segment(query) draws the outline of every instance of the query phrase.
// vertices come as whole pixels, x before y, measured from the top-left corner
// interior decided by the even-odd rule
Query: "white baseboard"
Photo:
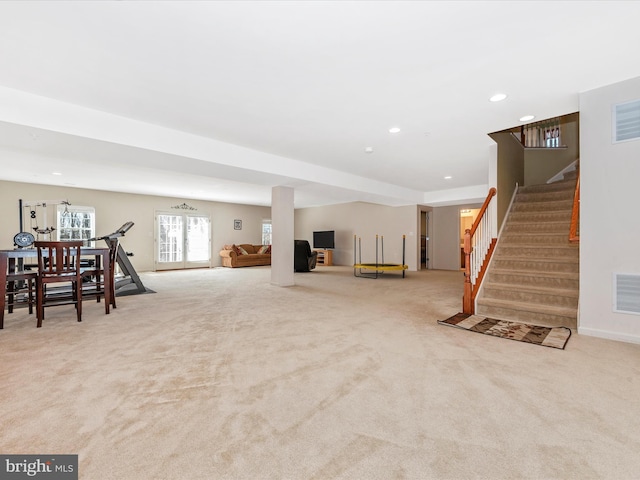
[[[619,341],[630,343],[640,344],[640,335],[634,335],[591,328],[578,327],[578,334],[602,338]]]

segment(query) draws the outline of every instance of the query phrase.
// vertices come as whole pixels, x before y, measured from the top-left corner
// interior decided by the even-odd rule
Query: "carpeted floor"
[[[407,277],[386,275],[376,280],[354,278],[348,267],[319,267],[311,273],[296,274],[296,287],[272,287],[269,267],[142,273],[143,283],[157,294],[118,297],[118,308],[106,317],[100,304],[85,302],[81,324],[67,307],[51,308],[41,330],[25,310],[5,316],[5,329],[0,332],[0,453],[78,453],[80,478],[88,480],[205,479],[636,479],[640,468],[640,346],[573,334],[565,350],[535,347],[443,327],[435,323],[461,308],[462,273],[438,271],[408,272]]]

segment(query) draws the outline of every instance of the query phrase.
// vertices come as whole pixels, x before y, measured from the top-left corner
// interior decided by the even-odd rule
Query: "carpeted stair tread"
[[[579,291],[575,289],[560,288],[526,285],[518,285],[494,282],[487,282],[484,288],[490,289],[509,290],[523,292],[528,292],[538,294],[547,294],[553,296],[561,296],[578,298]]]
[[[501,243],[507,242],[520,243],[540,243],[546,241],[550,243],[567,243],[570,235],[565,232],[542,232],[544,233],[536,232],[503,232],[500,238]]]
[[[526,222],[555,221],[566,221],[571,218],[572,210],[568,209],[563,210],[531,212],[523,211],[512,212],[510,216],[511,220],[517,222]]]
[[[503,262],[531,262],[548,263],[579,264],[579,257],[547,257],[541,256],[536,258],[532,258],[519,256],[504,255],[500,255],[496,254],[495,260],[499,260]]]
[[[536,227],[540,225],[540,222],[524,220],[516,219],[511,219],[508,226],[518,225]],[[546,225],[552,225],[556,226],[557,225],[565,227],[568,223],[566,219],[561,219],[557,220],[548,220],[543,223]],[[570,222],[570,216],[569,219]]]
[[[577,328],[577,314],[570,316],[551,314],[521,310],[515,310],[511,308],[498,306],[483,306],[479,305],[475,315],[484,315],[488,317],[510,321],[516,321],[526,323],[533,323],[537,325],[555,327],[562,326],[570,328]]]
[[[518,202],[516,198],[512,207],[512,210],[517,212],[526,211],[542,211],[565,210],[572,208],[573,200],[569,199],[560,201],[551,201],[529,202]]]
[[[527,232],[532,230],[538,233],[565,233],[568,240],[569,225],[571,224],[567,221],[545,221],[547,222],[540,221],[536,222],[526,221],[510,221],[504,228],[504,233],[521,232]]]
[[[555,182],[550,184],[540,184],[525,186],[521,186],[518,193],[534,193],[538,192],[561,191],[565,191],[565,190],[573,192],[575,189],[575,179],[573,180]]]
[[[542,288],[535,289],[530,287],[522,287],[510,285],[505,285],[501,287],[494,284],[489,284],[484,287],[484,300],[496,299],[519,304],[529,304],[544,305],[548,307],[576,309],[578,304],[578,293],[576,289]]]
[[[514,301],[490,298],[483,298],[477,302],[482,305],[512,309],[512,310],[521,311],[572,318],[576,318],[576,309],[569,307],[562,307],[539,304],[540,303],[527,303],[520,301],[512,302]]]
[[[574,244],[564,244],[558,245],[554,244],[522,243],[516,243],[500,242],[498,249],[507,248],[511,249],[515,248],[519,248],[523,249],[532,248],[537,249],[541,251],[550,250],[560,250],[570,252],[579,252],[578,247]]]
[[[518,193],[514,199],[514,203],[535,203],[560,202],[569,200],[571,201],[573,197],[573,192],[569,190],[564,191],[541,192],[525,193]]]
[[[539,271],[523,270],[509,269],[491,268],[488,274],[494,273],[497,274],[507,274],[516,276],[529,277],[543,277],[565,279],[579,279],[579,272],[546,271]]]
[[[579,263],[577,260],[572,262],[563,261],[561,262],[550,259],[539,259],[533,258],[531,259],[523,258],[507,260],[500,258],[494,259],[492,264],[499,268],[511,268],[519,270],[528,269],[534,271],[551,271],[574,272],[579,272]]]
[[[512,257],[517,256],[522,258],[543,257],[547,258],[578,257],[579,253],[578,249],[571,246],[563,245],[559,244],[555,245],[543,244],[538,245],[534,244],[510,244],[501,244],[496,251],[495,257],[510,256]]]
[[[514,211],[518,212],[527,211],[546,211],[567,210],[572,207],[573,200],[571,199],[536,201],[520,201],[516,198],[514,201],[513,206]]]
[[[543,244],[556,245],[562,245],[567,244],[568,238],[568,232],[533,232],[508,232],[504,231],[500,238],[499,244],[506,244],[513,245],[528,244],[545,245]]]
[[[545,270],[535,271],[515,271],[507,269],[500,269],[492,268],[487,274],[484,284],[499,283],[507,283],[516,287],[521,287],[538,286],[548,288],[570,289],[579,290],[579,274],[576,272],[564,272],[560,271],[554,272],[549,272]]]

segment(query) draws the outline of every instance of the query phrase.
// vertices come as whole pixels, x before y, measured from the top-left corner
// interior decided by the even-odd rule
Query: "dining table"
[[[3,329],[4,323],[4,312],[6,305],[6,297],[7,277],[8,273],[15,273],[17,266],[23,265],[26,260],[38,257],[37,249],[32,247],[26,247],[4,250],[0,250],[0,329]],[[97,263],[101,260],[104,272],[109,272],[111,268],[111,264],[109,252],[109,248],[85,247],[81,247],[80,252],[81,257],[94,257]],[[105,273],[103,281],[104,283],[104,294],[105,314],[110,314],[111,296],[112,289],[110,283],[112,276]],[[36,264],[33,268],[37,268]]]

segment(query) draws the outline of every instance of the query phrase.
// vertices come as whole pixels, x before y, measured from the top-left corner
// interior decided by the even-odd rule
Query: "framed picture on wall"
[[[234,221],[234,229],[237,230],[242,230],[242,220],[237,219],[235,220]]]

